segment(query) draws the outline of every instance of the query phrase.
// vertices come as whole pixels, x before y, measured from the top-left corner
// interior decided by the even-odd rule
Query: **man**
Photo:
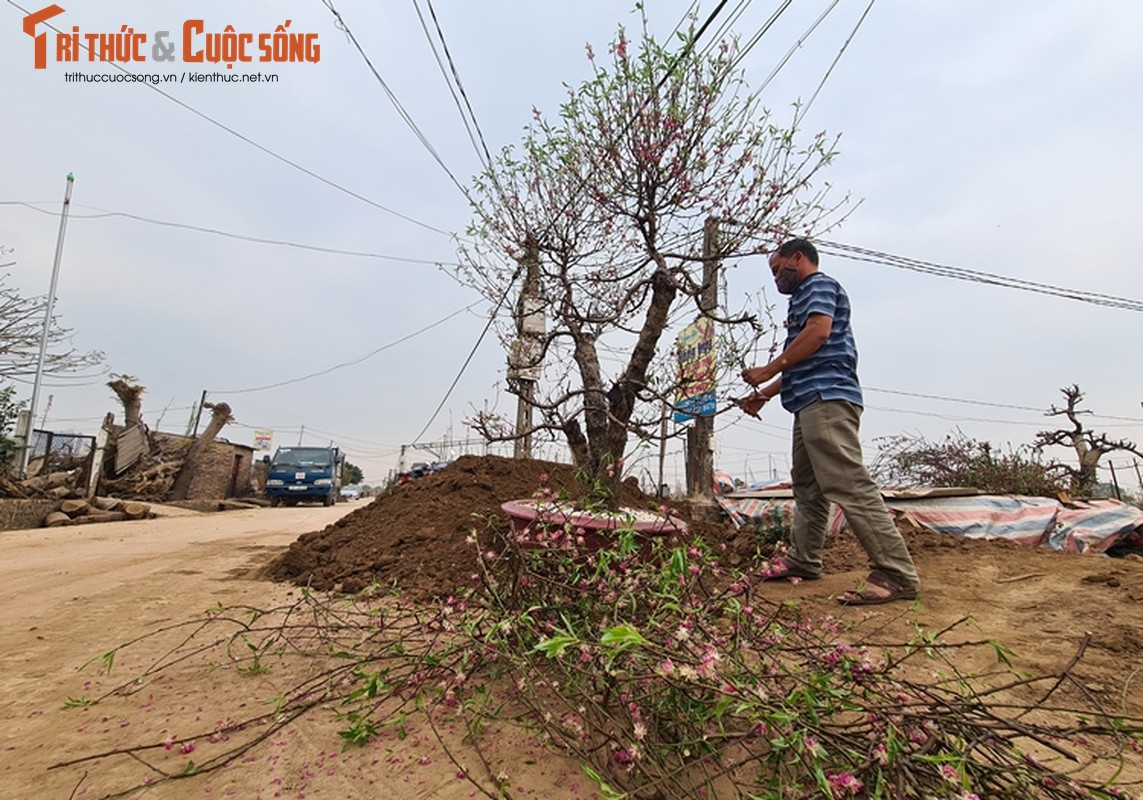
[[[871,572],[861,586],[837,597],[845,605],[870,605],[918,598],[919,580],[912,558],[863,462],[859,433],[863,400],[856,372],[857,353],[850,323],[850,305],[846,293],[836,280],[818,271],[819,255],[811,242],[799,238],[786,241],[770,256],[769,265],[779,292],[789,296],[786,345],[780,355],[768,364],[743,370],[742,377],[754,388],[766,383],[738,403],[744,411],[756,417],[762,406],[780,392],[782,405],[794,415],[792,466],[792,483],[796,503],[791,548],[764,576],[766,580],[819,578],[822,571],[821,553],[826,535],[831,501],[838,504],[870,561]]]

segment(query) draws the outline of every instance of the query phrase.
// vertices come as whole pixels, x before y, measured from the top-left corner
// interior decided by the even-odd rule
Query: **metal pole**
[[[25,477],[31,454],[37,403],[42,380],[54,304],[71,196],[75,176],[69,172],[66,178],[66,186],[60,221],[49,292],[47,299],[37,365],[28,415],[28,429],[21,458],[20,474]]]

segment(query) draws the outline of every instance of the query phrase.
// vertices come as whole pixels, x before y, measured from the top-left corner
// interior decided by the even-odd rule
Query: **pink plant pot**
[[[617,546],[620,531],[631,530],[646,550],[651,541],[687,531],[685,522],[675,516],[621,509],[617,514],[602,514],[579,510],[553,502],[527,499],[501,503],[501,509],[509,518],[520,546],[525,549],[562,548],[592,552]]]

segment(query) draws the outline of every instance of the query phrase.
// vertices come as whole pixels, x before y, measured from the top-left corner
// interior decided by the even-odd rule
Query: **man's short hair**
[[[776,252],[780,257],[787,258],[799,253],[803,255],[816,267],[819,263],[819,256],[817,250],[811,242],[803,238],[795,238],[786,241],[779,246]]]

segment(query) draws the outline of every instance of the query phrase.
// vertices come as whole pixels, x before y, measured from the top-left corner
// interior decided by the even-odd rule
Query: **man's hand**
[[[741,373],[741,377],[752,386],[757,386],[770,380],[778,374],[779,370],[775,369],[769,365],[744,369]]]
[[[741,410],[753,417],[757,418],[761,409],[769,399],[760,395],[756,392],[746,397],[735,400],[735,404],[739,406]]]

